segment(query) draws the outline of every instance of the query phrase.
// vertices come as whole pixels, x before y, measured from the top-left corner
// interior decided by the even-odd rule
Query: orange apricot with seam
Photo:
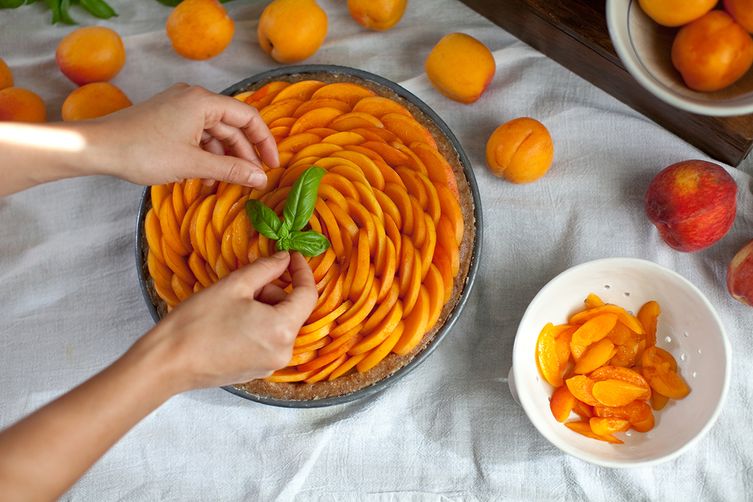
[[[0,57],[0,90],[13,86],[14,82],[13,75],[11,71],[4,60]]]
[[[715,10],[680,29],[675,38],[672,46],[671,57],[673,65],[680,73],[685,83],[690,89],[702,92],[711,92],[723,89],[733,84],[747,72],[753,64],[753,40],[748,32],[728,14],[722,11]]]
[[[273,0],[264,10],[259,19],[257,31],[258,42],[264,52],[280,63],[292,63],[306,59],[314,54],[323,43],[327,33],[327,15],[314,0]]]
[[[487,164],[492,173],[513,183],[520,184],[533,182],[546,174],[552,163],[554,155],[554,146],[552,138],[548,130],[541,122],[529,117],[522,117],[510,121],[500,126],[492,133],[487,142],[486,149],[486,156]]]
[[[196,60],[205,60],[216,56],[225,50],[232,40],[234,33],[234,23],[222,5],[216,0],[185,0],[176,6],[169,16],[166,23],[166,31],[174,49],[180,55],[186,58]]]
[[[77,29],[63,38],[56,49],[56,61],[63,74],[78,85],[82,85],[93,82],[109,81],[119,73],[126,61],[126,52],[121,38],[118,33],[111,29],[99,26],[91,26]]]
[[[443,94],[451,99],[467,104],[476,102],[491,82],[496,70],[496,64],[490,50],[482,43],[476,39],[464,33],[452,33],[445,36],[434,46],[425,62],[425,71],[432,84]]]
[[[724,5],[725,9],[735,20],[749,32],[753,34],[753,0],[724,0]]]
[[[347,4],[350,15],[357,23],[366,28],[376,31],[385,31],[391,28],[400,21],[405,11],[407,4],[407,0],[348,0]]]
[[[36,94],[26,89],[15,87],[11,87],[0,90],[0,121],[31,122],[37,123],[46,121],[46,110],[45,105],[41,98]]]
[[[109,114],[132,105],[130,99],[116,86],[108,82],[95,82],[80,87],[71,92],[63,103],[61,113],[63,121],[71,121],[91,119]]]
[[[644,12],[657,23],[664,26],[673,27],[681,26],[693,21],[701,17],[710,11],[717,4],[718,0],[639,0],[639,3]]]

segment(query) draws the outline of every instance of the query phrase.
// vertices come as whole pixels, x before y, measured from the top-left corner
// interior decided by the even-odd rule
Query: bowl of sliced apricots
[[[674,458],[702,438],[715,422],[724,402],[730,378],[730,348],[721,320],[702,292],[677,273],[649,261],[629,258],[610,258],[585,263],[567,270],[550,281],[531,302],[518,328],[514,348],[510,387],[534,425],[548,440],[565,452],[586,461],[608,467],[629,467],[655,464]]]
[[[150,187],[144,192],[138,217],[136,255],[141,287],[152,317],[157,322],[176,305],[235,270],[293,243],[292,237],[278,236],[264,221],[287,219],[293,208],[300,211],[291,223],[313,272],[320,299],[297,336],[289,364],[268,377],[224,388],[230,392],[261,403],[289,407],[316,407],[338,404],[375,394],[402,377],[427,358],[458,319],[477,273],[482,233],[480,198],[471,166],[454,134],[428,106],[394,82],[361,70],[330,65],[302,65],[279,68],[245,79],[222,92],[256,108],[277,142],[281,166],[267,170],[267,186],[255,189],[226,183],[207,184],[197,179]],[[309,203],[288,207],[290,195],[313,188]],[[275,282],[284,289],[292,287],[287,273]]]
[[[753,113],[753,19],[753,2],[748,0],[608,0],[606,9],[609,33],[614,47],[626,69],[642,86],[657,97],[678,108],[698,114],[717,116],[735,116]]]

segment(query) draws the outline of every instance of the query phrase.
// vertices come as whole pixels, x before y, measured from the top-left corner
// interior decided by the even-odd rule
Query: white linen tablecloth
[[[479,181],[485,221],[483,259],[475,288],[463,316],[436,352],[411,374],[372,399],[324,409],[288,410],[251,403],[214,388],[176,396],[144,420],[113,448],[65,495],[64,500],[513,500],[750,500],[753,495],[753,310],[732,300],[723,284],[729,259],[753,234],[752,179],[741,170],[730,170],[739,185],[737,220],[731,232],[716,246],[696,254],[680,254],[665,246],[643,214],[643,194],[653,175],[666,165],[688,158],[705,158],[702,153],[526,45],[456,1],[411,0],[403,22],[387,33],[366,32],[349,18],[344,0],[319,0],[329,15],[329,32],[323,48],[307,62],[350,65],[377,73],[404,85],[433,107],[460,139]],[[656,467],[619,470],[599,468],[563,454],[538,433],[509,394],[506,381],[517,324],[534,295],[552,277],[574,264],[614,255],[646,258],[675,270],[700,287],[717,308],[728,331],[734,354],[730,394],[718,422],[704,439],[679,459]],[[69,389],[112,362],[152,325],[138,287],[133,257],[135,220],[141,188],[115,179],[96,177],[47,184],[0,200],[0,427],[6,426]],[[114,82],[137,102],[180,80],[218,91],[239,80],[275,66],[256,45],[256,24],[264,3],[237,0],[226,5],[237,23],[233,44],[219,57],[202,63],[185,60],[173,53],[163,28],[169,9],[153,1],[112,1],[121,16],[107,23],[124,37],[128,62]],[[57,119],[63,98],[75,87],[57,70],[53,54],[59,39],[73,28],[48,25],[48,18],[39,5],[0,13],[0,54],[15,71],[17,85],[35,90],[46,100],[52,118]],[[497,60],[497,74],[489,89],[475,105],[466,106],[446,99],[432,88],[423,72],[423,61],[437,39],[453,30],[467,32],[489,45]],[[556,162],[547,176],[532,185],[516,186],[491,176],[484,164],[485,139],[499,123],[525,115],[539,118],[550,130],[556,142]],[[95,20],[76,10],[78,20],[89,25]]]

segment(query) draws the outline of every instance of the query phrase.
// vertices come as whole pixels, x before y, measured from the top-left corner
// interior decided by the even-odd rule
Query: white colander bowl
[[[541,434],[564,452],[591,463],[614,468],[652,465],[669,460],[681,454],[702,438],[714,423],[724,402],[730,377],[730,347],[720,319],[715,310],[699,289],[677,273],[649,261],[629,258],[610,258],[585,263],[571,268],[558,275],[542,288],[527,308],[517,331],[513,352],[513,365],[509,381],[511,391]],[[549,399],[554,389],[539,375],[535,361],[535,345],[540,332],[545,323],[562,324],[574,312],[582,308],[584,298],[592,292],[600,296],[605,302],[619,305],[634,313],[648,300],[657,300],[661,309],[657,330],[657,345],[671,353],[677,361],[679,371],[691,388],[691,392],[684,400],[671,400],[663,410],[655,412],[656,427],[647,433],[630,432],[618,434],[625,444],[615,445],[581,436],[555,420],[549,408]]]

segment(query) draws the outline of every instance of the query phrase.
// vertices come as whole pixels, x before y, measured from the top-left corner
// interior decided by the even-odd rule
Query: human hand
[[[98,151],[102,173],[120,177],[132,182],[145,185],[168,183],[188,178],[204,178],[230,182],[259,188],[266,184],[266,176],[262,168],[262,161],[269,167],[276,167],[279,162],[275,141],[256,109],[231,97],[215,94],[201,87],[177,84],[142,103],[90,122],[89,129],[92,133],[91,147]]]
[[[170,378],[177,382],[176,392],[196,388],[233,384],[267,376],[275,370],[285,366],[291,358],[293,343],[299,330],[313,309],[318,297],[312,271],[300,253],[280,252],[270,257],[260,259],[245,268],[239,269],[209,288],[201,291],[179,305],[137,344],[147,345],[162,350],[164,363],[170,367]],[[288,294],[271,282],[285,272],[289,269],[294,290]]]

